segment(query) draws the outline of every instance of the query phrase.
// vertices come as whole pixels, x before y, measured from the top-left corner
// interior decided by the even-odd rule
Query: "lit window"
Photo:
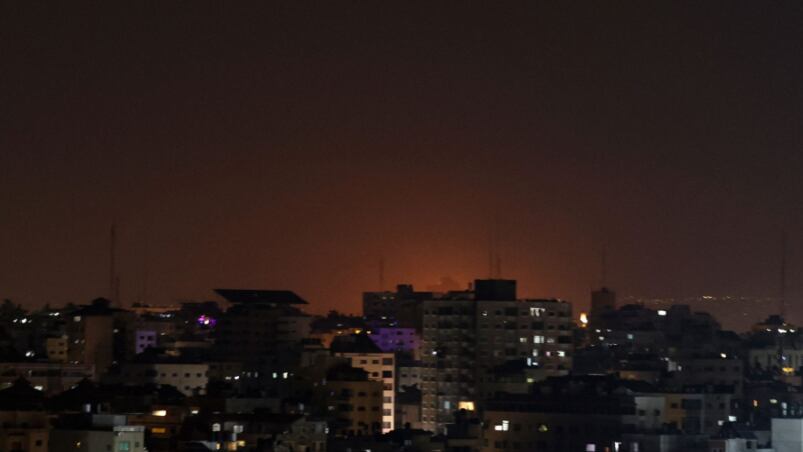
[[[475,405],[473,401],[460,401],[458,405],[459,410],[474,411],[475,409]]]
[[[530,315],[536,317],[541,317],[541,315],[545,310],[545,308],[541,308],[533,307],[534,308],[530,308]]]

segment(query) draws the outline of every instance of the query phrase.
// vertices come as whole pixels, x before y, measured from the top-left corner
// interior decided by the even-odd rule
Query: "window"
[[[385,365],[393,365],[393,358],[383,358],[382,360],[382,364]]]
[[[128,441],[122,441],[118,443],[118,451],[130,451],[130,442]]]
[[[393,376],[393,372],[391,371],[382,371],[382,377],[385,378],[392,378]]]

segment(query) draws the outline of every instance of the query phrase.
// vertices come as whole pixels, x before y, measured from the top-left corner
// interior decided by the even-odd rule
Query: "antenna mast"
[[[384,279],[385,265],[384,258],[385,257],[381,256],[379,262],[379,276],[378,274],[379,280],[379,290],[384,292],[385,288]]]
[[[116,226],[113,222],[110,229],[110,232],[109,276],[109,285],[108,294],[110,302],[116,302],[115,298],[117,294],[116,260]]]
[[[785,321],[786,311],[786,283],[787,261],[787,238],[786,231],[782,231],[782,246],[780,276],[780,292],[779,309],[780,315]]]

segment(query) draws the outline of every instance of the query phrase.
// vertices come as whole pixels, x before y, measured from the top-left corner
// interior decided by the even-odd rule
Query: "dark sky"
[[[175,2],[103,7],[2,4],[0,23],[0,295],[31,307],[107,296],[109,226],[117,223],[122,301],[164,304],[180,299],[208,299],[214,287],[289,288],[311,301],[313,311],[358,309],[361,291],[378,289],[378,260],[384,255],[387,284],[409,281],[425,289],[447,276],[461,284],[488,274],[489,235],[498,234],[503,276],[519,279],[522,295],[560,297],[586,305],[589,288],[600,284],[600,249],[607,248],[608,283],[622,294],[660,296],[715,294],[777,295],[782,230],[788,230],[789,298],[803,298],[803,11],[798,1],[623,2],[486,4],[487,10],[459,2],[287,2],[255,8],[228,3]]]

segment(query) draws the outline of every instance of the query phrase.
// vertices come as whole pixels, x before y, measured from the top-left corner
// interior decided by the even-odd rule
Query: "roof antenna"
[[[502,258],[500,250],[501,235],[498,219],[494,218],[492,228],[490,233],[489,248],[489,279],[502,279]]]
[[[144,240],[143,249],[142,272],[141,290],[140,297],[140,303],[146,304],[148,299],[148,289],[149,267],[149,235],[147,229],[146,230]]]
[[[379,288],[380,292],[385,290],[385,286],[384,281],[385,277],[384,272],[385,274],[385,266],[384,257],[380,255],[379,266],[379,276],[378,274],[379,280]]]
[[[493,235],[492,230],[489,230],[488,237],[488,273],[487,275],[488,279],[492,279],[494,272],[494,252]]]
[[[109,266],[109,284],[108,293],[109,299],[113,304],[118,291],[117,283],[118,285],[118,279],[116,275],[116,224],[112,222],[110,230],[110,243]]]
[[[781,318],[785,321],[786,311],[786,283],[787,261],[787,237],[785,229],[782,232],[782,240],[780,276],[780,289],[779,310]]]

